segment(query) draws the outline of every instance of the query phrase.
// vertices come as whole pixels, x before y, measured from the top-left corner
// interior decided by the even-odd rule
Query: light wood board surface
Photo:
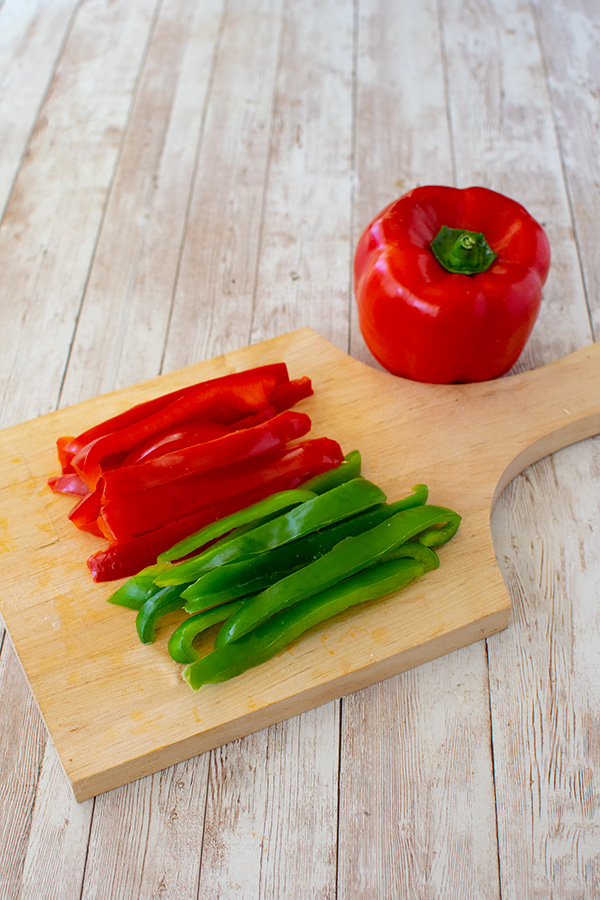
[[[420,4],[367,0],[0,0],[0,425],[3,429],[309,326],[334,346],[377,370],[359,334],[351,292],[351,259],[359,233],[378,210],[417,183],[482,184],[520,200],[546,228],[554,257],[538,321],[515,371],[533,373],[598,340],[600,267],[596,235],[599,216],[600,22],[598,6],[585,0],[424,0]],[[511,604],[510,628],[89,800],[77,803],[4,624],[0,624],[0,897],[4,900],[74,900],[220,897],[245,900],[395,900],[399,897],[594,900],[600,893],[600,665],[600,524],[598,438],[590,438],[532,464],[499,494],[490,525],[495,555]],[[49,518],[42,544],[56,529]]]

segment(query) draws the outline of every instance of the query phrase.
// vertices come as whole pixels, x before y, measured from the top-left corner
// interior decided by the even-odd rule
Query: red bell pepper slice
[[[159,528],[168,522],[210,506],[244,491],[267,484],[274,479],[299,474],[309,477],[308,471],[325,471],[342,462],[343,456],[339,443],[327,438],[321,438],[298,443],[290,448],[268,451],[242,461],[222,466],[194,476],[180,478],[103,504],[99,523],[101,531],[115,540],[122,540]]]
[[[53,492],[60,493],[64,493],[83,496],[88,493],[88,487],[83,481],[77,473],[70,472],[48,479],[48,485]]]
[[[100,482],[93,491],[89,492],[80,499],[70,512],[68,517],[72,523],[81,530],[85,531],[98,535],[102,534],[97,521],[101,510],[103,484]]]
[[[106,548],[97,552],[88,558],[87,563],[95,582],[105,582],[134,575],[147,566],[155,563],[159,554],[167,550],[179,541],[215,521],[249,506],[277,492],[296,488],[307,479],[306,472],[278,478],[256,488],[239,493],[228,499],[144,534],[126,540],[113,542]]]
[[[276,410],[272,405],[230,425],[214,422],[206,422],[183,424],[176,426],[175,430],[169,429],[142,442],[132,449],[123,460],[121,465],[127,466],[140,462],[144,462],[170,452],[218,438],[237,430],[244,429],[268,420],[276,415]]]
[[[228,433],[232,430],[232,426],[228,426],[221,423],[209,422],[180,424],[173,430],[167,430],[140,443],[133,448],[122,461],[121,465],[126,467],[155,458],[167,453],[207,441],[211,441]]]
[[[192,420],[208,419],[228,424],[269,405],[270,395],[276,383],[276,376],[262,372],[244,372],[228,376],[228,380],[220,379],[203,383],[152,415],[118,431],[109,433],[96,439],[78,451],[72,460],[72,465],[89,487],[93,488],[101,475],[103,466],[111,463],[116,455],[130,450],[143,440],[163,432],[167,428]]]
[[[216,439],[198,444],[129,466],[124,465],[104,472],[103,503],[180,478],[200,474],[209,470],[246,459],[257,454],[284,447],[288,442],[305,435],[310,431],[311,419],[305,414],[293,411],[285,411],[276,417],[253,427],[230,433]]]
[[[301,400],[314,394],[310,378],[306,377],[302,377],[276,386],[271,395],[271,403],[278,413],[293,406]]]
[[[88,444],[115,431],[120,431],[153,416],[159,411],[171,405],[180,398],[204,385],[216,387],[227,385],[232,380],[238,381],[240,376],[264,375],[275,378],[275,384],[283,384],[290,380],[286,363],[276,363],[253,368],[240,373],[232,373],[215,379],[186,386],[143,402],[132,407],[119,414],[97,424],[76,437],[60,437],[57,441],[58,455],[63,471],[72,471],[71,465],[74,456]]]

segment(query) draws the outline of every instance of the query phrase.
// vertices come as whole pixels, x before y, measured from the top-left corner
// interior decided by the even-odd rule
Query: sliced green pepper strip
[[[187,611],[191,613],[242,596],[261,591],[292,572],[326,553],[344,538],[360,534],[402,510],[425,502],[427,498],[427,487],[419,484],[413,489],[414,493],[391,504],[378,504],[367,511],[282,546],[253,557],[246,558],[205,572],[192,584],[183,591]]]
[[[428,497],[428,489],[426,485],[419,484],[412,488],[412,494],[392,504],[378,504],[370,509],[365,513],[359,513],[335,525],[328,526],[324,531],[328,532],[339,526],[341,535],[338,540],[347,535],[360,533],[355,527],[342,534],[345,528],[345,523],[354,521],[364,517],[364,530],[398,511],[414,506],[426,504]],[[234,530],[215,543],[211,545],[211,550],[268,521],[278,516],[281,513],[276,513],[263,519],[251,522]],[[322,478],[337,470],[335,469],[314,478]],[[367,524],[372,513],[374,513],[372,525]],[[327,486],[328,491],[337,485],[332,483]],[[327,549],[331,548],[335,542],[328,544]],[[319,490],[314,493],[326,492],[324,487],[323,491]],[[340,485],[344,480],[340,480]]]
[[[183,664],[190,663],[200,658],[200,654],[193,646],[194,640],[203,632],[215,625],[223,622],[240,607],[243,601],[236,600],[204,611],[190,617],[182,622],[171,635],[168,645],[168,651],[172,659]]]
[[[408,541],[391,550],[389,555],[385,556],[380,564],[396,559],[405,558],[410,558],[422,564],[425,572],[438,568],[440,563],[437,555],[434,550],[418,542]]]
[[[360,476],[361,464],[360,451],[353,451],[346,455],[343,462],[332,469],[313,477],[308,481],[302,484],[298,490],[305,490],[315,494],[321,494],[345,482]],[[261,518],[250,521],[234,529],[212,545],[213,548],[271,520],[281,514],[281,509]]]
[[[195,691],[204,684],[225,681],[273,657],[310,628],[353,606],[387,595],[400,589],[424,572],[423,565],[411,559],[398,559],[371,568],[305,600],[282,612],[235,642],[216,648],[209,654],[186,666],[182,676]]]
[[[338,543],[327,553],[277,582],[244,603],[240,610],[227,621],[217,637],[217,641],[224,643],[236,640],[251,631],[283,609],[332,586],[338,581],[388,558],[391,551],[412,538],[446,523],[452,526],[445,531],[447,540],[458,528],[461,518],[457,513],[442,507],[426,505],[403,510],[368,531],[353,537],[348,537]]]
[[[204,545],[242,525],[273,513],[283,511],[313,498],[315,494],[309,490],[297,488],[293,490],[281,491],[239,511],[216,521],[180,541],[172,547],[158,556],[158,562],[172,561],[183,558]]]
[[[344,461],[337,466],[320,474],[313,477],[301,485],[302,489],[311,491],[318,494],[322,494],[347,481],[351,480],[360,476],[362,462],[360,453],[357,449],[345,455]]]
[[[155,629],[160,618],[168,613],[182,608],[184,604],[180,586],[170,586],[157,591],[154,595],[149,598],[140,609],[136,618],[136,627],[140,640],[144,643],[152,643],[156,637]]]
[[[108,602],[135,610],[139,610],[150,597],[158,591],[154,579],[158,574],[167,570],[169,566],[162,564],[155,564],[144,569],[136,575],[130,578],[123,584],[108,598]]]
[[[156,578],[156,584],[162,585],[191,582],[204,571],[243,558],[255,556],[267,550],[283,545],[371,507],[385,500],[385,495],[379,487],[363,478],[359,477],[330,490],[326,494],[318,495],[270,521],[218,547],[208,549],[199,555],[174,567]]]

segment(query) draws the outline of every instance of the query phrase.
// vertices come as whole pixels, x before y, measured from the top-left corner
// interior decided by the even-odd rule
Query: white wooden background
[[[519,199],[547,227],[554,258],[540,318],[517,369],[533,368],[599,338],[600,325],[600,2],[589,0],[0,0],[0,427],[9,426],[106,391],[308,324],[352,355],[373,364],[358,331],[351,293],[351,258],[360,230],[384,204],[419,183],[482,184]],[[492,519],[497,556],[515,604],[512,625],[496,637],[81,805],[75,804],[4,629],[0,631],[0,896],[9,900],[128,900],[132,898],[276,900],[476,900],[591,900],[600,894],[600,439],[592,439],[533,465],[503,492]]]

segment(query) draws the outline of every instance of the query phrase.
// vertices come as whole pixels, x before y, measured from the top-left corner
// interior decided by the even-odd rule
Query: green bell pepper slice
[[[168,651],[172,659],[183,664],[190,663],[200,658],[200,654],[193,646],[194,639],[214,625],[224,622],[228,617],[239,609],[243,601],[236,600],[203,611],[184,620],[176,629],[171,636],[168,643]]]
[[[336,582],[388,558],[391,551],[415,537],[426,546],[424,539],[441,543],[450,539],[459,527],[461,517],[451,510],[433,505],[426,505],[403,510],[371,529],[356,536],[348,537],[338,543],[327,553],[277,582],[244,603],[240,610],[229,619],[217,637],[217,641],[225,643],[239,639],[282,610],[314,594],[333,586]]]
[[[280,546],[365,510],[385,500],[385,494],[377,485],[359,476],[301,504],[276,518],[216,547],[210,547],[198,556],[173,567],[168,571],[157,576],[155,583],[162,586],[190,582],[198,577],[202,572],[243,558],[255,556],[267,550]]]
[[[254,557],[245,558],[205,572],[184,590],[182,595],[186,601],[186,611],[191,613],[235,598],[260,591],[327,552],[346,537],[361,534],[400,511],[426,502],[428,493],[426,485],[417,485],[409,496],[390,504],[378,504],[366,511],[287,544],[264,552]]]
[[[212,652],[185,667],[182,675],[194,691],[205,684],[226,681],[270,659],[310,628],[342,612],[352,606],[382,597],[400,589],[424,573],[423,564],[411,559],[398,559],[375,566],[335,585],[281,612],[238,640],[215,648]]]
[[[181,596],[181,586],[169,586],[156,591],[141,607],[136,618],[136,627],[140,640],[144,643],[153,643],[156,637],[156,626],[160,618],[173,611],[183,608],[185,602]]]
[[[313,498],[316,494],[310,490],[298,488],[279,492],[214,522],[180,541],[158,556],[158,562],[171,562],[182,558],[236,528],[290,508]]]
[[[111,603],[138,611],[150,597],[156,593],[157,589],[155,577],[171,567],[165,564],[155,564],[145,568],[122,584],[107,600]]]

